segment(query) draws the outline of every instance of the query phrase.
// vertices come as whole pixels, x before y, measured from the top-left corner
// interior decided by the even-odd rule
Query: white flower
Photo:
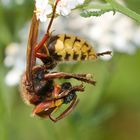
[[[46,22],[47,20],[47,15],[51,14],[52,12],[52,6],[49,4],[48,0],[35,0],[36,4],[35,2],[36,8],[36,12],[35,10],[37,18],[37,19],[41,21],[42,22]]]
[[[6,48],[6,56],[4,62],[5,66],[9,67],[11,68],[9,72],[7,74],[5,78],[5,81],[7,85],[12,86],[17,85],[19,82],[22,74],[25,68],[25,53],[26,51],[24,42],[23,44],[16,43],[13,43],[9,44]]]
[[[21,80],[21,76],[23,73],[23,68],[21,69],[14,67],[8,72],[8,73],[5,78],[5,83],[9,86],[13,86],[19,84],[20,78]]]
[[[85,0],[74,0],[77,5],[83,4]]]
[[[82,4],[83,4],[85,0],[60,0],[57,6],[56,12],[61,15],[66,16],[70,13],[72,9],[74,9],[77,5]]]
[[[47,20],[47,15],[51,14],[52,12],[52,6],[50,5],[48,0],[35,0],[36,9],[35,13],[36,12],[37,19],[38,19],[42,22],[46,22]],[[56,14],[57,13],[60,15],[67,16],[71,11],[73,9],[77,6],[84,3],[85,0],[60,0],[58,3],[56,10]],[[55,1],[56,3],[56,0]]]
[[[68,15],[71,11],[71,6],[72,6],[69,0],[63,0],[59,1],[59,2],[57,6],[56,12],[59,14],[63,15],[64,16]]]

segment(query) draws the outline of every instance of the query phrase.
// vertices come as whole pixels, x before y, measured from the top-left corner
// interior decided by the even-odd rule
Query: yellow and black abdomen
[[[96,54],[92,46],[88,44],[85,40],[79,37],[67,34],[59,34],[61,35],[52,36],[48,42],[47,41],[47,46],[51,57],[52,57],[57,61],[73,61],[88,60],[92,60],[97,58]]]

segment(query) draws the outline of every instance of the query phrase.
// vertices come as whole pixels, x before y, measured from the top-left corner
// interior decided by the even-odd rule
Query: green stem
[[[126,7],[125,7],[118,3],[113,0],[105,0],[109,3],[110,3],[113,8],[114,9],[119,12],[126,15],[131,18],[140,23],[140,15],[135,12],[132,10]]]
[[[112,9],[113,11],[113,7],[109,4],[92,4],[88,5],[84,5],[84,7],[79,7],[85,10],[88,9],[96,9],[107,10],[111,10]]]
[[[98,9],[106,11],[117,11],[125,15],[126,15],[131,18],[140,23],[140,15],[135,12],[132,10],[118,3],[113,0],[106,0],[107,4],[96,4],[84,5],[83,7],[79,7],[85,10],[88,9]]]

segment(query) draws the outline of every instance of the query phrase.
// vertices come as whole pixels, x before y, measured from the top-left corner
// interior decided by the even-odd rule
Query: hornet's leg
[[[68,89],[61,92],[59,91],[61,91],[61,87],[59,85],[55,85],[54,88],[54,92],[53,90],[52,95],[49,99],[48,96],[45,100],[45,101],[49,101],[53,100],[60,99],[66,96],[73,91],[82,91],[80,92],[84,91],[84,88],[82,84],[80,85],[71,87]]]
[[[95,83],[97,82],[91,79],[91,77],[92,79],[91,74],[72,74],[61,72],[57,72],[59,73],[56,72],[54,73],[49,73],[44,75],[44,77],[46,80],[51,79],[62,78],[67,79],[72,78],[85,82],[89,83],[93,85],[97,84]]]
[[[49,115],[49,117],[53,122],[57,122],[57,121],[62,119],[68,115],[68,114],[72,112],[78,103],[79,101],[76,96],[75,97],[68,108],[63,112],[56,118],[55,118],[51,115]]]
[[[39,43],[40,44],[36,45],[35,50],[35,56],[39,58],[42,57],[40,58],[44,57],[44,55],[38,52],[40,48],[44,46],[45,42],[47,41],[50,36],[50,29],[51,27],[55,16],[56,10],[57,5],[60,0],[56,0],[56,2],[53,9],[52,16],[47,29],[46,33],[42,39]],[[46,47],[44,48],[48,49]],[[47,50],[47,51],[48,51],[49,50]],[[46,58],[46,55],[45,56]]]
[[[59,93],[57,98],[59,99],[65,97],[66,96],[73,91],[76,91],[74,92],[79,91],[83,92],[84,90],[84,88],[82,84],[80,85],[71,87],[70,89],[66,90],[62,91],[64,92]]]

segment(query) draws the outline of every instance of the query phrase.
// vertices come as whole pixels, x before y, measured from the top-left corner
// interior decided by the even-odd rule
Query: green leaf
[[[115,13],[115,11],[111,9],[106,10],[92,11],[84,10],[80,15],[83,17],[87,17],[96,16],[97,17],[102,15],[107,12],[113,11],[113,16]]]

